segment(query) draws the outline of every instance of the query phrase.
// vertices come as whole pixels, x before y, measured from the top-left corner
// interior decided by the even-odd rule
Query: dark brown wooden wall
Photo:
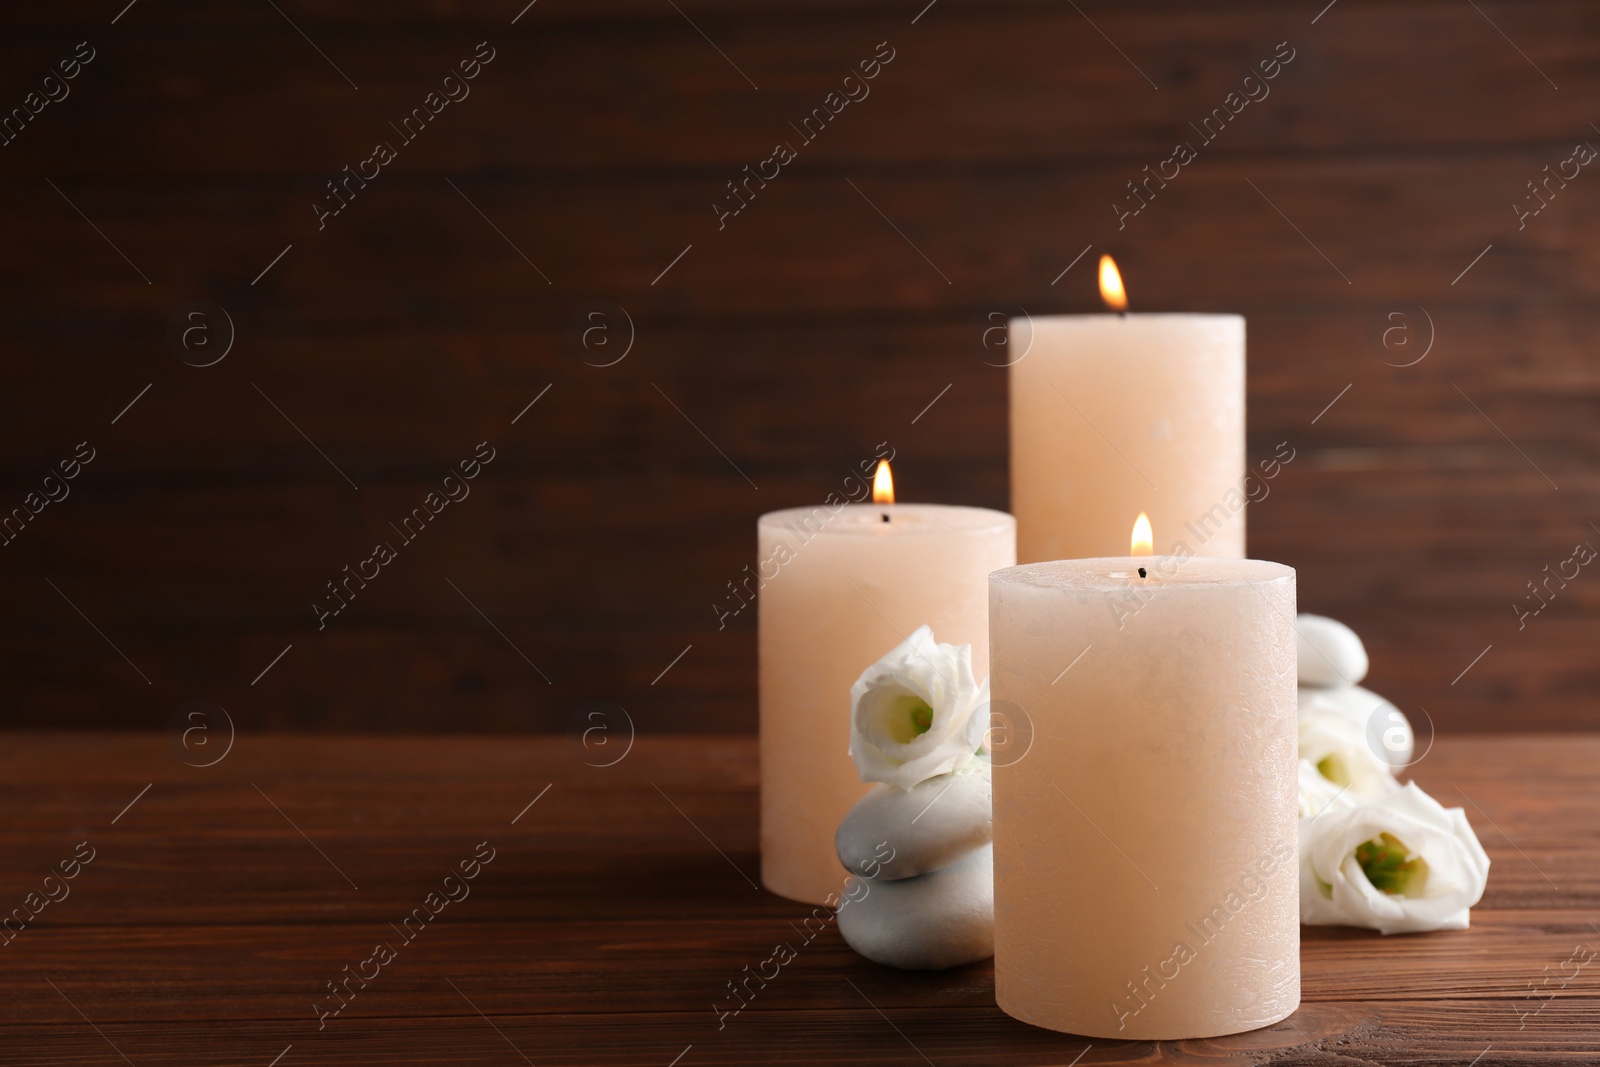
[[[1580,0],[1125,2],[546,0],[490,3],[101,0],[3,15],[0,107],[14,108],[83,40],[96,56],[0,153],[0,298],[4,303],[0,510],[16,507],[84,440],[96,457],[1,553],[5,725],[158,728],[192,698],[222,704],[241,728],[562,730],[581,701],[615,699],[643,730],[755,729],[754,610],[718,629],[714,605],[752,557],[758,513],[820,499],[882,440],[893,443],[903,498],[1006,507],[1005,373],[984,332],[1012,312],[1094,311],[1093,256],[1108,250],[1122,262],[1136,309],[1239,311],[1249,316],[1251,454],[1289,442],[1297,456],[1250,514],[1251,554],[1297,566],[1303,608],[1348,620],[1369,643],[1372,687],[1444,729],[1587,727],[1600,723],[1600,573],[1588,566],[1520,629],[1513,604],[1599,530],[1600,173],[1586,165],[1521,230],[1512,204],[1584,142],[1600,142],[1600,8]],[[496,456],[429,528],[320,632],[310,604],[484,440]],[[1123,230],[1111,206],[1250,73],[1286,41],[1294,60]],[[169,319],[191,300],[224,307],[238,336],[220,364],[192,367],[168,341]],[[390,130],[485,40],[494,60],[407,146]],[[894,59],[809,145],[791,130],[883,42]],[[382,139],[399,154],[320,231],[312,204]],[[712,204],[782,140],[800,154],[721,229]],[[610,348],[578,342],[593,302],[604,304]]]

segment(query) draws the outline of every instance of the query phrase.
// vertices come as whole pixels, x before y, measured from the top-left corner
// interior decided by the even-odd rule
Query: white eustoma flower
[[[1414,753],[1415,742],[1413,731],[1408,719],[1392,702],[1360,686],[1344,686],[1332,688],[1299,687],[1298,692],[1298,709],[1301,716],[1318,713],[1339,715],[1350,720],[1364,731],[1370,749],[1394,769],[1398,770],[1410,762]]]
[[[1373,928],[1385,934],[1468,928],[1470,907],[1482,899],[1490,861],[1460,808],[1446,809],[1414,784],[1347,809],[1328,809],[1321,816],[1300,821],[1301,923],[1309,925],[1346,925]]]
[[[1310,760],[1300,759],[1299,764],[1299,814],[1302,819],[1318,816],[1330,807],[1341,809],[1353,807],[1358,803],[1347,788],[1336,784],[1322,774]]]
[[[989,682],[977,683],[971,666],[971,645],[955,646],[936,643],[929,627],[923,626],[862,673],[851,689],[852,715],[850,749],[862,781],[881,782],[907,790],[930,778],[961,768],[972,762],[988,728]]]
[[[1299,755],[1338,790],[1343,789],[1352,800],[1380,797],[1395,790],[1398,786],[1389,763],[1374,752],[1366,730],[1352,718],[1342,714],[1324,711],[1302,713],[1298,718]]]

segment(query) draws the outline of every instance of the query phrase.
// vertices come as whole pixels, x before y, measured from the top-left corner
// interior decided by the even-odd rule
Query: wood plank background
[[[718,630],[713,603],[752,558],[757,514],[819,499],[881,440],[893,443],[906,498],[1006,507],[1005,376],[984,332],[1006,314],[1094,310],[1092,255],[1108,250],[1122,262],[1136,309],[1240,311],[1249,317],[1249,447],[1262,457],[1287,440],[1297,456],[1249,516],[1251,553],[1299,567],[1302,607],[1348,620],[1372,650],[1371,687],[1444,730],[1559,729],[1600,723],[1600,582],[1585,570],[1520,630],[1513,606],[1581,541],[1600,545],[1595,313],[1600,304],[1600,179],[1583,170],[1520,230],[1512,203],[1584,140],[1600,144],[1600,9],[1576,0],[1257,2],[887,2],[654,0],[243,4],[102,0],[0,14],[0,106],[8,113],[84,40],[96,56],[1,152],[0,512],[16,506],[85,439],[97,457],[0,555],[6,593],[0,711],[6,726],[160,728],[185,700],[214,700],[244,729],[561,731],[583,700],[614,699],[646,731],[754,730],[754,612]],[[497,456],[457,504],[320,632],[310,603],[484,439]],[[1119,230],[1112,203],[1284,41],[1295,58],[1148,207]],[[321,231],[312,204],[484,40],[495,59]],[[186,366],[166,336],[174,311],[198,299],[226,308],[238,338],[218,365]],[[883,42],[895,57],[811,144],[790,129]],[[780,140],[800,156],[721,229],[712,205]],[[607,301],[610,348],[586,350],[576,340],[595,301]],[[1376,339],[1403,312],[1412,347],[1388,350]]]

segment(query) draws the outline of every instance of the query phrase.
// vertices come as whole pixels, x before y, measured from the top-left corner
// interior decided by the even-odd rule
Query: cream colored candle
[[[851,687],[862,671],[924,624],[945,644],[971,644],[974,673],[980,680],[988,674],[988,572],[1015,564],[1015,522],[1009,514],[980,508],[910,504],[849,504],[778,511],[761,516],[758,529],[763,585],[759,594],[761,843],[762,882],[769,890],[788,898],[817,904],[836,902],[846,875],[835,854],[834,835],[842,818],[866,790],[849,755]]]
[[[993,712],[1032,739],[996,761],[994,777],[996,999],[1006,1013],[1034,1025],[1091,1037],[1160,1040],[1209,1037],[1267,1026],[1292,1014],[1300,997],[1297,852],[1295,572],[1273,562],[1147,556],[1060,561],[1015,567],[990,575]]]
[[[1163,539],[1156,551],[1239,558],[1245,553],[1245,328],[1242,316],[1221,314],[1093,314],[1011,319],[1009,336],[1012,509],[1018,523],[1018,554],[1021,562],[1108,556],[1125,551],[1128,516],[1145,510]]]

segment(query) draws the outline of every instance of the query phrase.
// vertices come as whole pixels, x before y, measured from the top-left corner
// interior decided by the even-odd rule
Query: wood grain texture
[[[651,730],[754,730],[753,611],[719,629],[713,603],[752,560],[759,513],[818,500],[882,440],[897,448],[897,478],[910,499],[1007,507],[1006,377],[991,329],[1008,314],[1096,310],[1086,247],[1119,257],[1136,309],[1239,311],[1249,316],[1249,449],[1261,458],[1288,441],[1297,457],[1249,514],[1251,554],[1298,567],[1303,608],[1346,619],[1368,640],[1372,688],[1447,731],[1589,728],[1600,722],[1600,586],[1586,572],[1522,627],[1512,606],[1581,540],[1600,545],[1593,334],[1600,293],[1600,182],[1585,169],[1520,228],[1512,203],[1594,131],[1588,103],[1600,89],[1600,12],[1580,0],[1341,0],[1336,4],[1009,1],[695,3],[407,0],[378,8],[342,0],[236,6],[112,1],[104,11],[27,6],[0,15],[0,115],[86,40],[96,58],[1,150],[0,516],[84,440],[96,461],[0,555],[9,609],[0,621],[0,724],[159,729],[187,699],[216,700],[249,729],[560,732],[584,700],[615,699]],[[453,508],[326,629],[317,629],[311,601],[482,440],[499,450],[467,500]],[[320,230],[312,204],[483,40],[496,58]],[[1113,203],[1283,43],[1295,58],[1120,229]],[[168,346],[169,317],[193,299],[225,307],[238,340],[216,367],[187,367]],[[895,52],[869,91],[807,142],[792,128],[885,40]],[[783,139],[799,157],[721,225],[712,204]],[[577,343],[598,300],[611,307],[604,351]]]
[[[752,738],[641,736],[622,759],[568,739],[272,737],[246,731],[212,768],[184,766],[215,755],[159,737],[11,733],[0,757],[0,797],[13,817],[1,830],[0,902],[20,902],[82,840],[97,851],[60,899],[3,948],[8,977],[0,1044],[6,1064],[116,1063],[114,1047],[134,1063],[266,1063],[292,1045],[282,1062],[513,1063],[648,1065],[751,1062],[1069,1064],[1089,1042],[1017,1024],[995,1008],[990,962],[928,975],[897,972],[855,957],[830,925],[743,1011],[721,1025],[712,1007],[726,986],[795,932],[809,910],[756,889],[756,751]],[[1303,931],[1303,1007],[1282,1025],[1227,1039],[1166,1043],[1095,1042],[1078,1063],[1316,1064],[1589,1062],[1600,1014],[1600,979],[1585,967],[1562,986],[1545,983],[1577,947],[1600,944],[1600,738],[1576,735],[1441,739],[1412,769],[1417,781],[1447,805],[1463,805],[1493,861],[1487,893],[1468,931],[1384,938],[1367,931],[1321,928]],[[484,840],[496,850],[463,899],[451,904],[321,1031],[312,1001],[381,940],[399,941],[392,927]]]

